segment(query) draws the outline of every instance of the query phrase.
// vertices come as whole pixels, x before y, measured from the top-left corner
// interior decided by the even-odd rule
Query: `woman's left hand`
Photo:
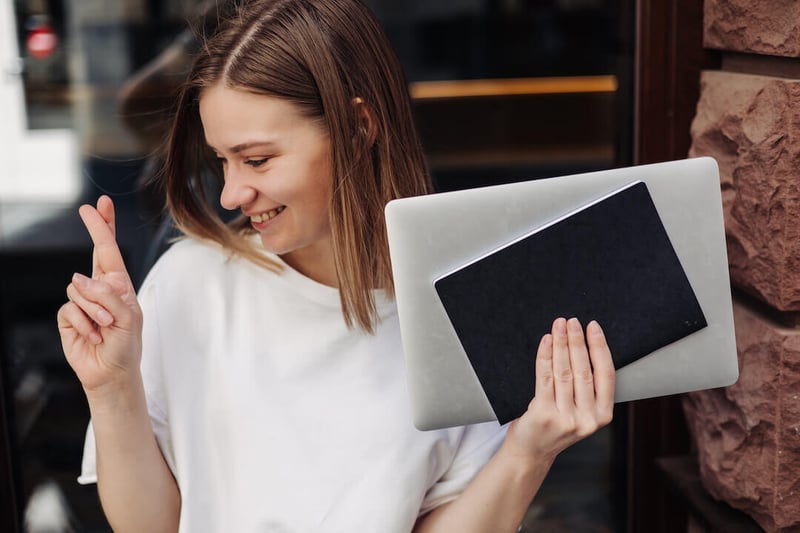
[[[571,445],[606,425],[612,420],[614,402],[615,372],[610,351],[601,328],[595,321],[589,323],[585,338],[581,325],[577,319],[558,318],[554,321],[551,334],[545,335],[540,342],[536,360],[535,395],[525,414],[510,424],[504,446],[515,456],[535,461],[553,461],[558,454]]]
[[[460,496],[454,501],[439,507],[419,520],[414,531],[418,533],[440,531],[516,531],[555,458],[561,451],[610,422],[613,414],[615,372],[609,348],[602,331],[595,321],[588,324],[586,340],[578,320],[559,318],[554,322],[551,333],[542,338],[537,352],[535,394],[525,413],[510,424],[501,448]]]

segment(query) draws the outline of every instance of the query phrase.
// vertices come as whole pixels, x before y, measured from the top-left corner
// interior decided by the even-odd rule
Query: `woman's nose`
[[[257,191],[240,175],[229,168],[225,170],[224,183],[220,196],[220,203],[222,207],[228,210],[234,210],[250,203],[256,199]]]

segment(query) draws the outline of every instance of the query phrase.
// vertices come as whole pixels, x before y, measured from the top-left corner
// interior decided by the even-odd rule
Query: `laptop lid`
[[[618,366],[615,401],[625,401],[733,384],[738,374],[717,162],[707,157],[395,200],[386,206],[386,217],[413,419],[421,430],[493,420],[507,421],[510,411],[497,412],[497,397],[492,404],[460,337],[435,285],[506,247],[562,220],[621,191],[637,191],[643,185],[701,313],[688,319],[704,318],[705,323],[641,353],[629,364]],[[531,367],[541,333],[530,327]],[[538,297],[537,287],[529,287],[527,298]],[[584,324],[596,316],[579,317]],[[482,357],[491,357],[489,349]]]

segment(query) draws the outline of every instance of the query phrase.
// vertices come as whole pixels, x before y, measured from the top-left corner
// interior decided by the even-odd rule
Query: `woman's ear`
[[[361,97],[354,97],[351,101],[356,113],[357,121],[357,135],[364,137],[367,145],[371,146],[375,143],[377,135],[377,120],[374,112],[371,106],[364,101]]]

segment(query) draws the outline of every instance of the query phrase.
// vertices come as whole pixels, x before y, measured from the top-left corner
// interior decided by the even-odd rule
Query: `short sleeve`
[[[95,440],[91,422],[90,420],[86,433],[84,445],[81,469],[81,473],[77,480],[79,484],[84,485],[95,483],[97,482],[96,461],[96,455]]]
[[[427,492],[421,506],[420,515],[424,514],[441,505],[457,498],[465,489],[483,467],[496,452],[504,440],[506,432],[506,426],[500,426],[498,422],[489,422],[465,427],[463,435],[450,465],[444,473]]]
[[[155,284],[148,278],[137,295],[143,314],[142,351],[141,369],[148,410],[152,427],[163,456],[171,471],[175,474],[175,466],[166,408],[162,361],[162,355],[158,322],[158,311]],[[91,420],[86,430],[80,476],[77,481],[81,484],[97,483],[96,458],[96,444]]]

